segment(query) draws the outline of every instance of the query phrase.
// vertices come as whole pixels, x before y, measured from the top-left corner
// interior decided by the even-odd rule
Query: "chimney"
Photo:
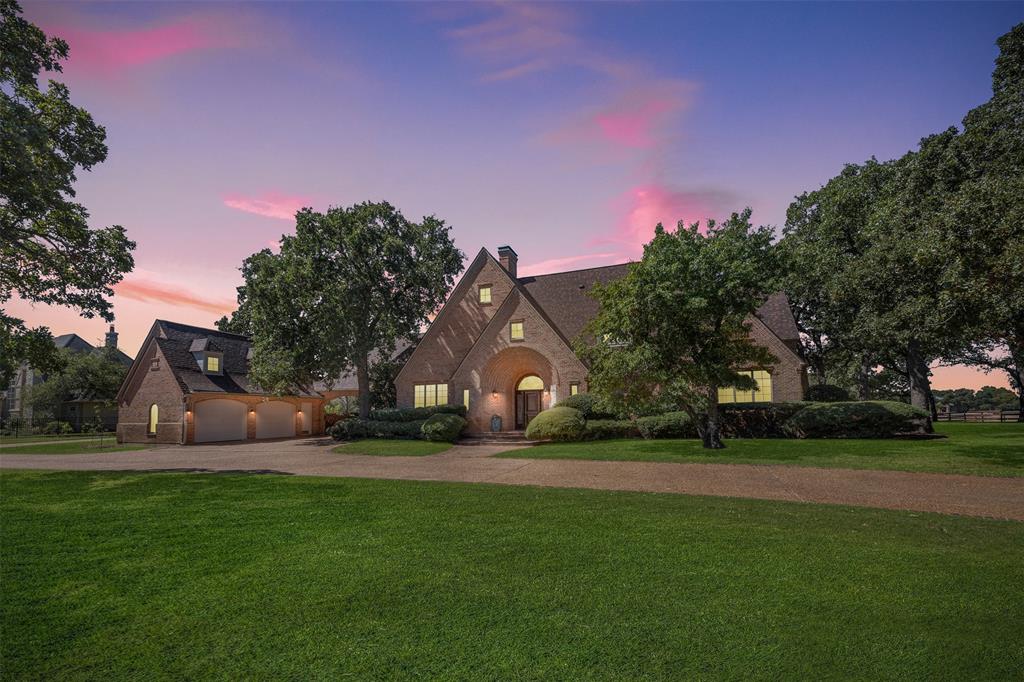
[[[117,349],[117,343],[118,335],[113,324],[111,324],[108,331],[105,336],[105,347]]]
[[[498,259],[500,263],[510,274],[514,279],[517,278],[517,262],[518,258],[516,252],[509,246],[506,245],[498,247]]]

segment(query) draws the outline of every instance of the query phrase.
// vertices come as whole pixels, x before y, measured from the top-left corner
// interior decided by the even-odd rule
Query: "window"
[[[149,418],[147,430],[147,434],[151,436],[156,436],[159,409],[157,404],[152,404],[149,409]]]
[[[482,304],[490,304],[492,301],[492,288],[490,284],[486,285],[479,285],[479,302]]]
[[[469,389],[463,389],[463,404],[468,413],[470,405],[470,393]]]
[[[151,368],[150,366],[151,371],[158,371],[160,368],[160,362],[159,358],[154,358],[151,362]]]
[[[213,355],[208,355],[206,358],[206,371],[210,373],[220,373],[220,357]]]
[[[579,389],[580,385],[579,382],[570,382],[570,396],[574,396],[579,394]]]
[[[540,377],[533,375],[522,378],[517,385],[517,390],[521,391],[532,390],[544,390],[544,382]]]
[[[747,370],[738,373],[752,377],[756,383],[756,387],[752,390],[745,390],[728,387],[718,389],[718,397],[719,403],[772,402],[772,383],[771,374],[765,370]]]
[[[418,384],[414,386],[414,407],[431,407],[439,405],[444,405],[448,403],[448,388],[447,384]]]
[[[514,321],[510,323],[510,339],[513,341],[520,341],[524,339],[524,321]]]

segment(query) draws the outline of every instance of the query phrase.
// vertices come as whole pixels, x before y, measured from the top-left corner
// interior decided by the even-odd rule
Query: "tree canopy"
[[[73,352],[66,349],[60,349],[63,367],[59,372],[47,376],[46,381],[32,386],[28,395],[28,400],[35,410],[47,413],[57,419],[61,403],[72,400],[80,400],[113,405],[128,368],[116,358],[116,350],[104,347],[84,352]]]

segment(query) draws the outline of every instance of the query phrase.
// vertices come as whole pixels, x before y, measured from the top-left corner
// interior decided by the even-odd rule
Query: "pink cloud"
[[[174,307],[184,307],[193,308],[218,315],[227,314],[236,309],[236,303],[228,299],[215,299],[192,292],[178,285],[160,282],[139,276],[129,276],[129,278],[117,284],[112,287],[116,296],[144,302],[153,302]]]
[[[311,200],[306,196],[290,195],[269,191],[257,196],[247,196],[232,194],[223,197],[223,205],[245,212],[272,218],[291,221],[298,210],[311,204]]]
[[[527,265],[520,266],[518,269],[520,275],[533,275],[563,271],[569,266],[582,263],[606,261],[620,258],[620,254],[613,252],[605,253],[589,254],[549,259],[539,262]]]

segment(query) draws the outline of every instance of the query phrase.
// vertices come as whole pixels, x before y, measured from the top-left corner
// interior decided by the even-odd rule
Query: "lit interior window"
[[[579,383],[575,382],[571,382],[573,383],[570,383],[570,395],[575,395],[579,394]]]
[[[159,413],[158,405],[152,404],[149,409],[148,434],[151,435],[155,435],[157,430],[158,418],[158,411]]]
[[[522,378],[517,386],[517,390],[523,391],[526,390],[544,390],[544,382],[538,376],[533,375]]]
[[[470,394],[469,389],[463,389],[463,404],[468,412],[470,405]]]
[[[772,401],[772,383],[770,371],[762,370],[748,370],[739,373],[751,377],[756,383],[756,387],[752,390],[744,390],[731,387],[719,388],[718,393],[719,403],[756,403]]]
[[[220,358],[216,356],[207,356],[206,360],[207,368],[207,372],[220,372]]]
[[[439,405],[444,405],[448,403],[448,388],[447,384],[419,384],[414,386],[414,407],[431,407]]]
[[[479,286],[479,302],[487,304],[491,303],[491,297],[492,289],[490,285]]]
[[[524,322],[522,321],[510,322],[510,338],[513,340],[524,340]]]

